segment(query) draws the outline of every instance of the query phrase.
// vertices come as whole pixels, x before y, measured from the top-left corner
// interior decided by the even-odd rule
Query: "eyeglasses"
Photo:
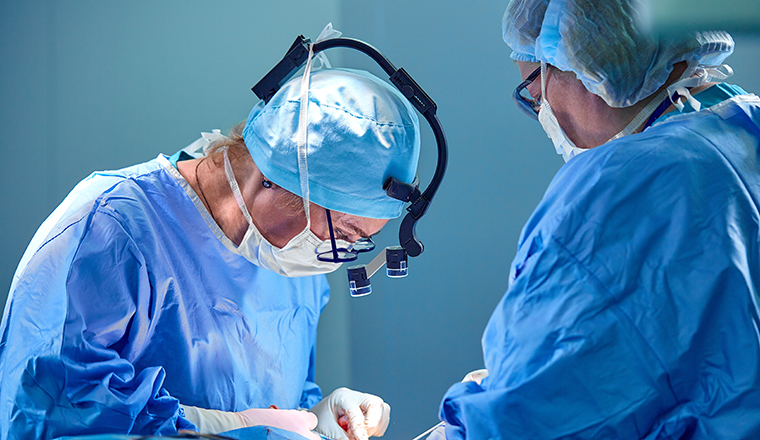
[[[347,248],[343,247],[337,247],[333,229],[330,210],[326,209],[326,213],[330,237],[330,241],[331,249],[322,251],[322,245],[316,249],[318,260],[324,262],[340,263],[353,261],[357,259],[359,253],[374,251],[375,245],[370,238],[361,238],[353,243]]]
[[[533,99],[527,91],[527,87],[532,84],[535,79],[540,75],[541,69],[539,65],[522,83],[520,83],[513,92],[513,98],[519,108],[527,115],[537,121],[540,107],[540,99]],[[525,91],[526,96],[523,95],[523,91]]]

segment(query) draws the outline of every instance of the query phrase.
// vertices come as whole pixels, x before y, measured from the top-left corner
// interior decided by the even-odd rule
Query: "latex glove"
[[[389,423],[390,413],[390,406],[377,396],[351,390],[347,388],[339,388],[315,405],[310,411],[318,417],[318,423],[315,431],[329,438],[337,440],[366,440],[371,436],[382,436],[385,432]]]
[[[434,429],[426,439],[427,440],[446,440],[445,431],[446,424],[445,423],[441,423]]]
[[[480,385],[483,379],[489,375],[487,369],[478,369],[480,370],[475,370],[469,373],[463,378],[461,382],[474,382]],[[426,440],[446,440],[445,432],[446,422],[442,422],[433,429],[433,430],[426,438]]]
[[[198,432],[204,434],[217,434],[231,430],[260,425],[264,425],[278,428],[297,433],[311,440],[320,440],[319,436],[311,432],[317,425],[317,417],[308,411],[290,410],[282,410],[274,408],[264,409],[254,408],[239,412],[228,412],[181,405],[187,419],[194,423],[198,428]]]
[[[472,381],[480,385],[483,379],[489,375],[487,369],[479,369],[481,370],[476,370],[469,373],[463,378],[462,382],[468,382]]]

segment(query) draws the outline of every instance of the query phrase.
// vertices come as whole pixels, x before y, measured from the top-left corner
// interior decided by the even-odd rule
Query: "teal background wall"
[[[4,304],[14,269],[36,228],[77,182],[94,170],[119,168],[154,158],[158,153],[172,153],[196,139],[200,132],[218,128],[225,131],[244,118],[257,100],[249,88],[279,60],[298,33],[315,38],[328,21],[347,36],[365,40],[381,50],[397,67],[405,67],[438,104],[438,115],[449,138],[449,172],[427,215],[418,224],[417,233],[427,248],[420,258],[410,259],[410,276],[392,281],[379,274],[372,278],[374,294],[361,299],[348,298],[344,269],[329,276],[334,293],[320,324],[317,378],[326,394],[341,385],[381,395],[394,408],[387,438],[411,438],[437,422],[438,405],[447,388],[470,371],[483,366],[479,339],[491,312],[506,288],[509,264],[513,256],[520,229],[562,162],[539,126],[518,112],[509,95],[521,79],[500,36],[500,21],[507,1],[399,0],[288,0],[279,2],[174,0],[125,2],[28,0],[0,2],[0,129],[3,158],[0,169],[0,304]],[[760,36],[736,35],[737,51],[728,61],[736,71],[733,82],[760,93]],[[426,186],[435,166],[435,142],[424,123],[420,178]],[[328,53],[334,64],[379,72],[369,60],[348,51],[334,50]],[[395,244],[398,221],[391,222],[377,239],[380,246]]]

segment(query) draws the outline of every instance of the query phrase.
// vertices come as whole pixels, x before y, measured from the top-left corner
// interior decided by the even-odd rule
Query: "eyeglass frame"
[[[352,244],[354,245],[358,244],[361,246],[367,246],[362,248],[354,248],[350,249],[344,248],[338,248],[336,242],[331,217],[330,209],[325,209],[330,237],[331,246],[331,250],[317,253],[317,260],[324,262],[341,263],[355,261],[358,257],[358,253],[369,252],[375,249],[375,244],[371,239],[371,237],[362,237]],[[339,256],[338,253],[339,252],[349,255],[343,257]],[[324,256],[332,254],[330,257]]]
[[[541,73],[541,67],[539,66],[523,81],[517,86],[513,92],[513,98],[519,109],[534,120],[538,120],[538,115],[540,107],[540,99],[528,99],[521,94],[523,90],[527,89],[527,87],[531,85]]]

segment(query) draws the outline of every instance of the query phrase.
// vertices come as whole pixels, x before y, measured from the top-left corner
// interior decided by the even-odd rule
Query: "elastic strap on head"
[[[548,70],[548,67],[545,61],[541,61],[541,99],[542,101],[546,99],[546,74]]]
[[[305,230],[310,230],[310,215],[308,165],[307,159],[308,153],[308,113],[309,99],[310,79],[314,57],[313,47],[315,43],[309,44],[309,51],[301,82],[298,136],[298,164],[302,199],[307,222]],[[317,38],[316,43],[328,39],[340,37],[341,32],[333,29],[332,23],[328,23]],[[330,64],[325,54],[321,53],[317,56],[321,63],[322,67],[330,67]]]
[[[310,229],[309,191],[308,178],[307,150],[308,132],[308,114],[309,96],[310,78],[313,56],[313,44],[310,43],[308,56],[301,82],[301,87],[298,135],[298,164],[303,204],[307,222],[306,229]]]
[[[223,151],[225,174],[233,193],[237,203],[241,211],[250,226],[253,224],[251,216],[243,199],[242,194],[236,181],[228,155],[227,147]]]

